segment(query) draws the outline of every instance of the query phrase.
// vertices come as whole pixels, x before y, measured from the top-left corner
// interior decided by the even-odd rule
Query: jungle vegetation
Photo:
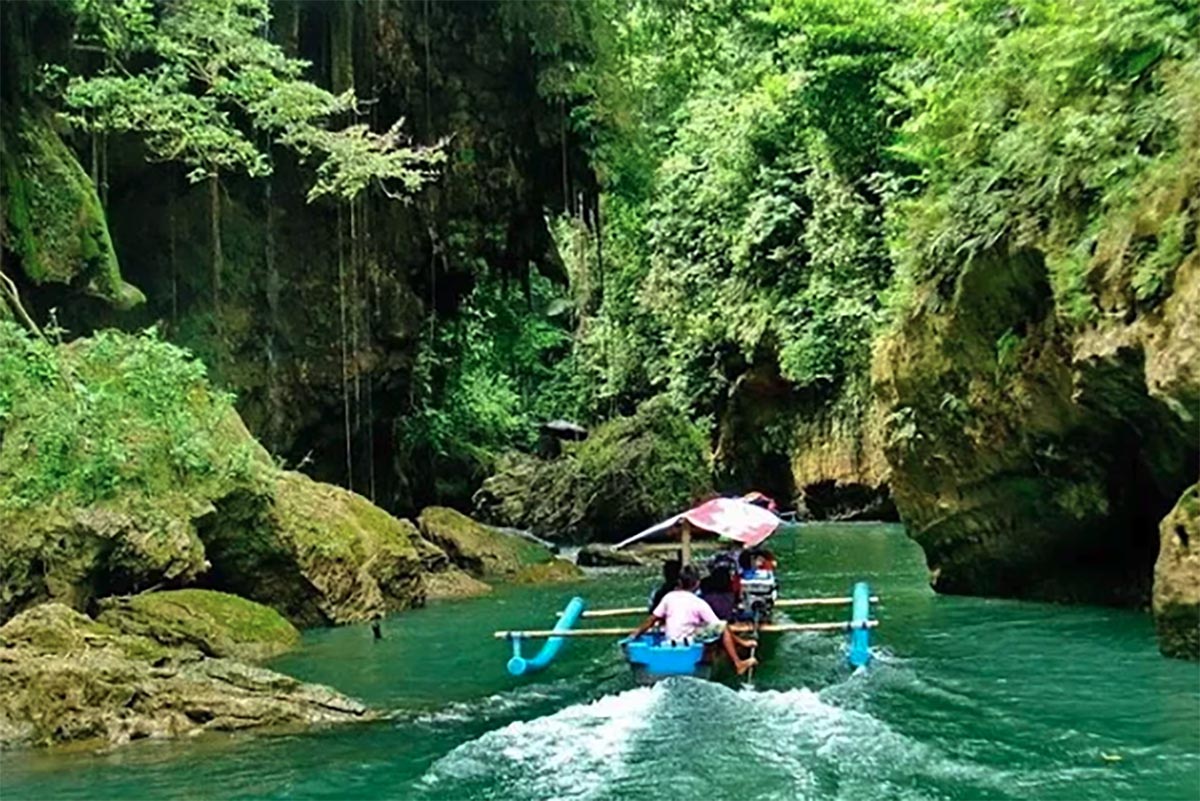
[[[595,424],[663,394],[702,425],[712,425],[735,380],[752,364],[771,364],[796,392],[830,405],[862,394],[873,339],[915,304],[935,303],[970,258],[994,248],[1036,247],[1047,254],[1057,306],[1079,325],[1104,313],[1083,269],[1098,248],[1109,247],[1134,277],[1138,304],[1153,309],[1195,234],[1183,216],[1161,222],[1162,236],[1105,239],[1165,177],[1196,171],[1200,124],[1200,4],[1188,0],[548,0],[501,5],[503,23],[528,33],[541,97],[565,110],[563,125],[584,142],[599,191],[595,199],[578,194],[550,222],[568,280],[535,272],[517,277],[480,257],[471,260],[472,282],[454,314],[440,317],[414,345],[411,405],[395,432],[402,453],[435,452],[482,475],[503,450],[532,446],[536,421],[559,416]],[[348,73],[327,87],[269,33],[273,5],[264,0],[59,0],[57,12],[70,20],[73,47],[87,57],[39,62],[33,93],[84,154],[99,135],[135,135],[151,159],[178,162],[212,187],[212,249],[211,270],[215,305],[222,272],[219,181],[226,175],[267,176],[279,147],[294,153],[311,169],[310,200],[348,204],[365,192],[404,201],[436,181],[454,141],[412,142],[401,127],[370,128]],[[40,344],[22,341],[21,369],[40,381]]]

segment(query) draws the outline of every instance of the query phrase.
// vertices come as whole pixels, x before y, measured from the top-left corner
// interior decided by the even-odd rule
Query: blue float
[[[857,582],[854,586],[852,594],[852,613],[850,625],[849,641],[850,649],[848,659],[849,663],[856,668],[867,665],[870,660],[870,631],[868,622],[870,618],[870,590],[867,582]]]
[[[561,650],[565,641],[565,637],[549,637],[535,657],[525,658],[521,656],[521,639],[518,635],[511,637],[513,655],[507,663],[508,672],[515,677],[542,670],[552,662]],[[583,598],[576,596],[569,602],[552,630],[558,632],[570,630],[575,624],[584,611],[585,603]]]

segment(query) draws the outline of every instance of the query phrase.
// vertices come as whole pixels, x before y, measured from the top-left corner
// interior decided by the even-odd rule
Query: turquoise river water
[[[546,627],[573,593],[584,594],[591,606],[626,605],[644,598],[652,577],[645,572],[598,571],[574,586],[502,588],[484,599],[441,604],[390,618],[378,643],[363,626],[307,632],[303,648],[273,665],[307,680],[327,683],[389,713],[381,722],[277,736],[207,736],[183,742],[144,742],[102,753],[13,752],[0,755],[0,796],[8,799],[330,799],[357,798],[475,799],[1200,799],[1200,667],[1158,656],[1149,617],[1134,611],[938,596],[927,588],[921,553],[897,525],[802,525],[776,536],[786,595],[846,594],[855,579],[866,578],[883,598],[872,666],[854,674],[845,665],[843,636],[786,634],[749,688],[683,679],[636,688],[610,640],[574,640],[550,670],[517,680],[503,670],[509,647],[489,636],[494,628]],[[828,609],[792,619],[835,619],[841,612]]]

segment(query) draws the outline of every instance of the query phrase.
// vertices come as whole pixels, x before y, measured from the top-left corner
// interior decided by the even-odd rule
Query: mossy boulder
[[[214,510],[214,503],[240,488],[258,485],[276,468],[246,430],[227,396],[210,389],[203,366],[151,333],[133,336],[110,331],[60,346],[32,338],[11,323],[0,322],[0,545],[0,621],[30,604],[57,598],[79,609],[105,595],[134,593],[155,585],[177,586],[193,582],[208,566],[196,523]]]
[[[447,600],[468,598],[481,596],[492,592],[492,586],[472,576],[468,573],[456,567],[451,567],[425,575],[426,598],[430,600]]]
[[[518,584],[543,584],[575,581],[584,577],[583,571],[573,563],[567,560],[559,558],[555,558],[550,561],[524,567],[519,570],[512,578],[512,582]]]
[[[592,543],[580,548],[576,557],[576,565],[591,567],[641,567],[649,564],[646,559],[630,551],[614,551],[610,545],[599,543]]]
[[[145,636],[168,646],[191,646],[208,656],[260,661],[283,653],[298,645],[300,638],[298,630],[274,609],[227,593],[200,589],[185,589],[106,599],[100,603],[99,622],[124,633]]]
[[[1174,508],[1162,521],[1160,528],[1160,547],[1154,573],[1153,607],[1160,648],[1164,655],[1200,661],[1200,485],[1192,485],[1182,495]]]
[[[496,474],[486,480],[475,498],[477,513],[488,522],[530,530],[541,537],[575,542],[613,541],[675,513],[712,492],[711,456],[704,431],[665,398],[655,398],[643,404],[633,416],[614,419],[600,426],[584,442],[567,446],[564,455],[550,461],[522,454],[510,454],[500,460]]]
[[[0,160],[5,246],[17,255],[24,273],[36,284],[51,282],[67,284],[101,298],[120,309],[128,309],[146,301],[143,293],[123,280],[96,187],[52,125],[49,111],[27,108],[7,116],[0,128],[3,140],[3,156]]]
[[[528,539],[484,525],[455,510],[444,507],[427,507],[418,518],[421,536],[440,548],[455,565],[476,577],[512,577],[528,566],[550,562],[555,557],[550,550]]]
[[[357,494],[338,487],[316,482],[301,474],[281,471],[267,487],[236,492],[216,504],[213,513],[200,524],[199,533],[212,566],[212,585],[272,606],[298,625],[324,625],[366,620],[388,612],[423,604],[425,597],[422,560],[417,530],[410,522],[393,517]]]
[[[57,599],[81,610],[104,596],[136,594],[152,587],[177,588],[200,582],[273,606],[298,625],[313,625],[361,620],[423,602],[421,539],[412,524],[396,519],[356,494],[280,470],[246,429],[227,395],[211,389],[203,364],[151,333],[133,336],[111,331],[58,347],[30,337],[13,324],[0,321],[0,578],[0,620],[44,600]]]
[[[118,744],[149,737],[172,737],[204,731],[229,731],[271,727],[293,727],[364,720],[373,717],[363,705],[325,686],[303,683],[281,674],[228,659],[207,657],[191,647],[169,647],[148,637],[124,633],[62,605],[51,603],[28,609],[0,628],[0,746],[41,746],[80,741]]]

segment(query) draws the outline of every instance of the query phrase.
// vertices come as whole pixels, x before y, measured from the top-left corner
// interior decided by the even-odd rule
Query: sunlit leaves
[[[71,76],[64,89],[65,119],[86,130],[136,133],[142,136],[153,159],[185,163],[194,182],[225,172],[242,172],[252,176],[268,175],[272,167],[263,146],[263,136],[292,148],[316,166],[317,178],[309,199],[327,196],[350,200],[374,184],[390,196],[406,198],[432,177],[444,157],[439,147],[417,147],[401,134],[399,122],[382,135],[355,121],[358,103],[352,90],[334,95],[304,78],[308,63],[288,56],[266,36],[271,16],[267,0],[178,0],[160,5],[143,0],[78,0],[79,43],[105,53],[104,65],[96,74]]]

